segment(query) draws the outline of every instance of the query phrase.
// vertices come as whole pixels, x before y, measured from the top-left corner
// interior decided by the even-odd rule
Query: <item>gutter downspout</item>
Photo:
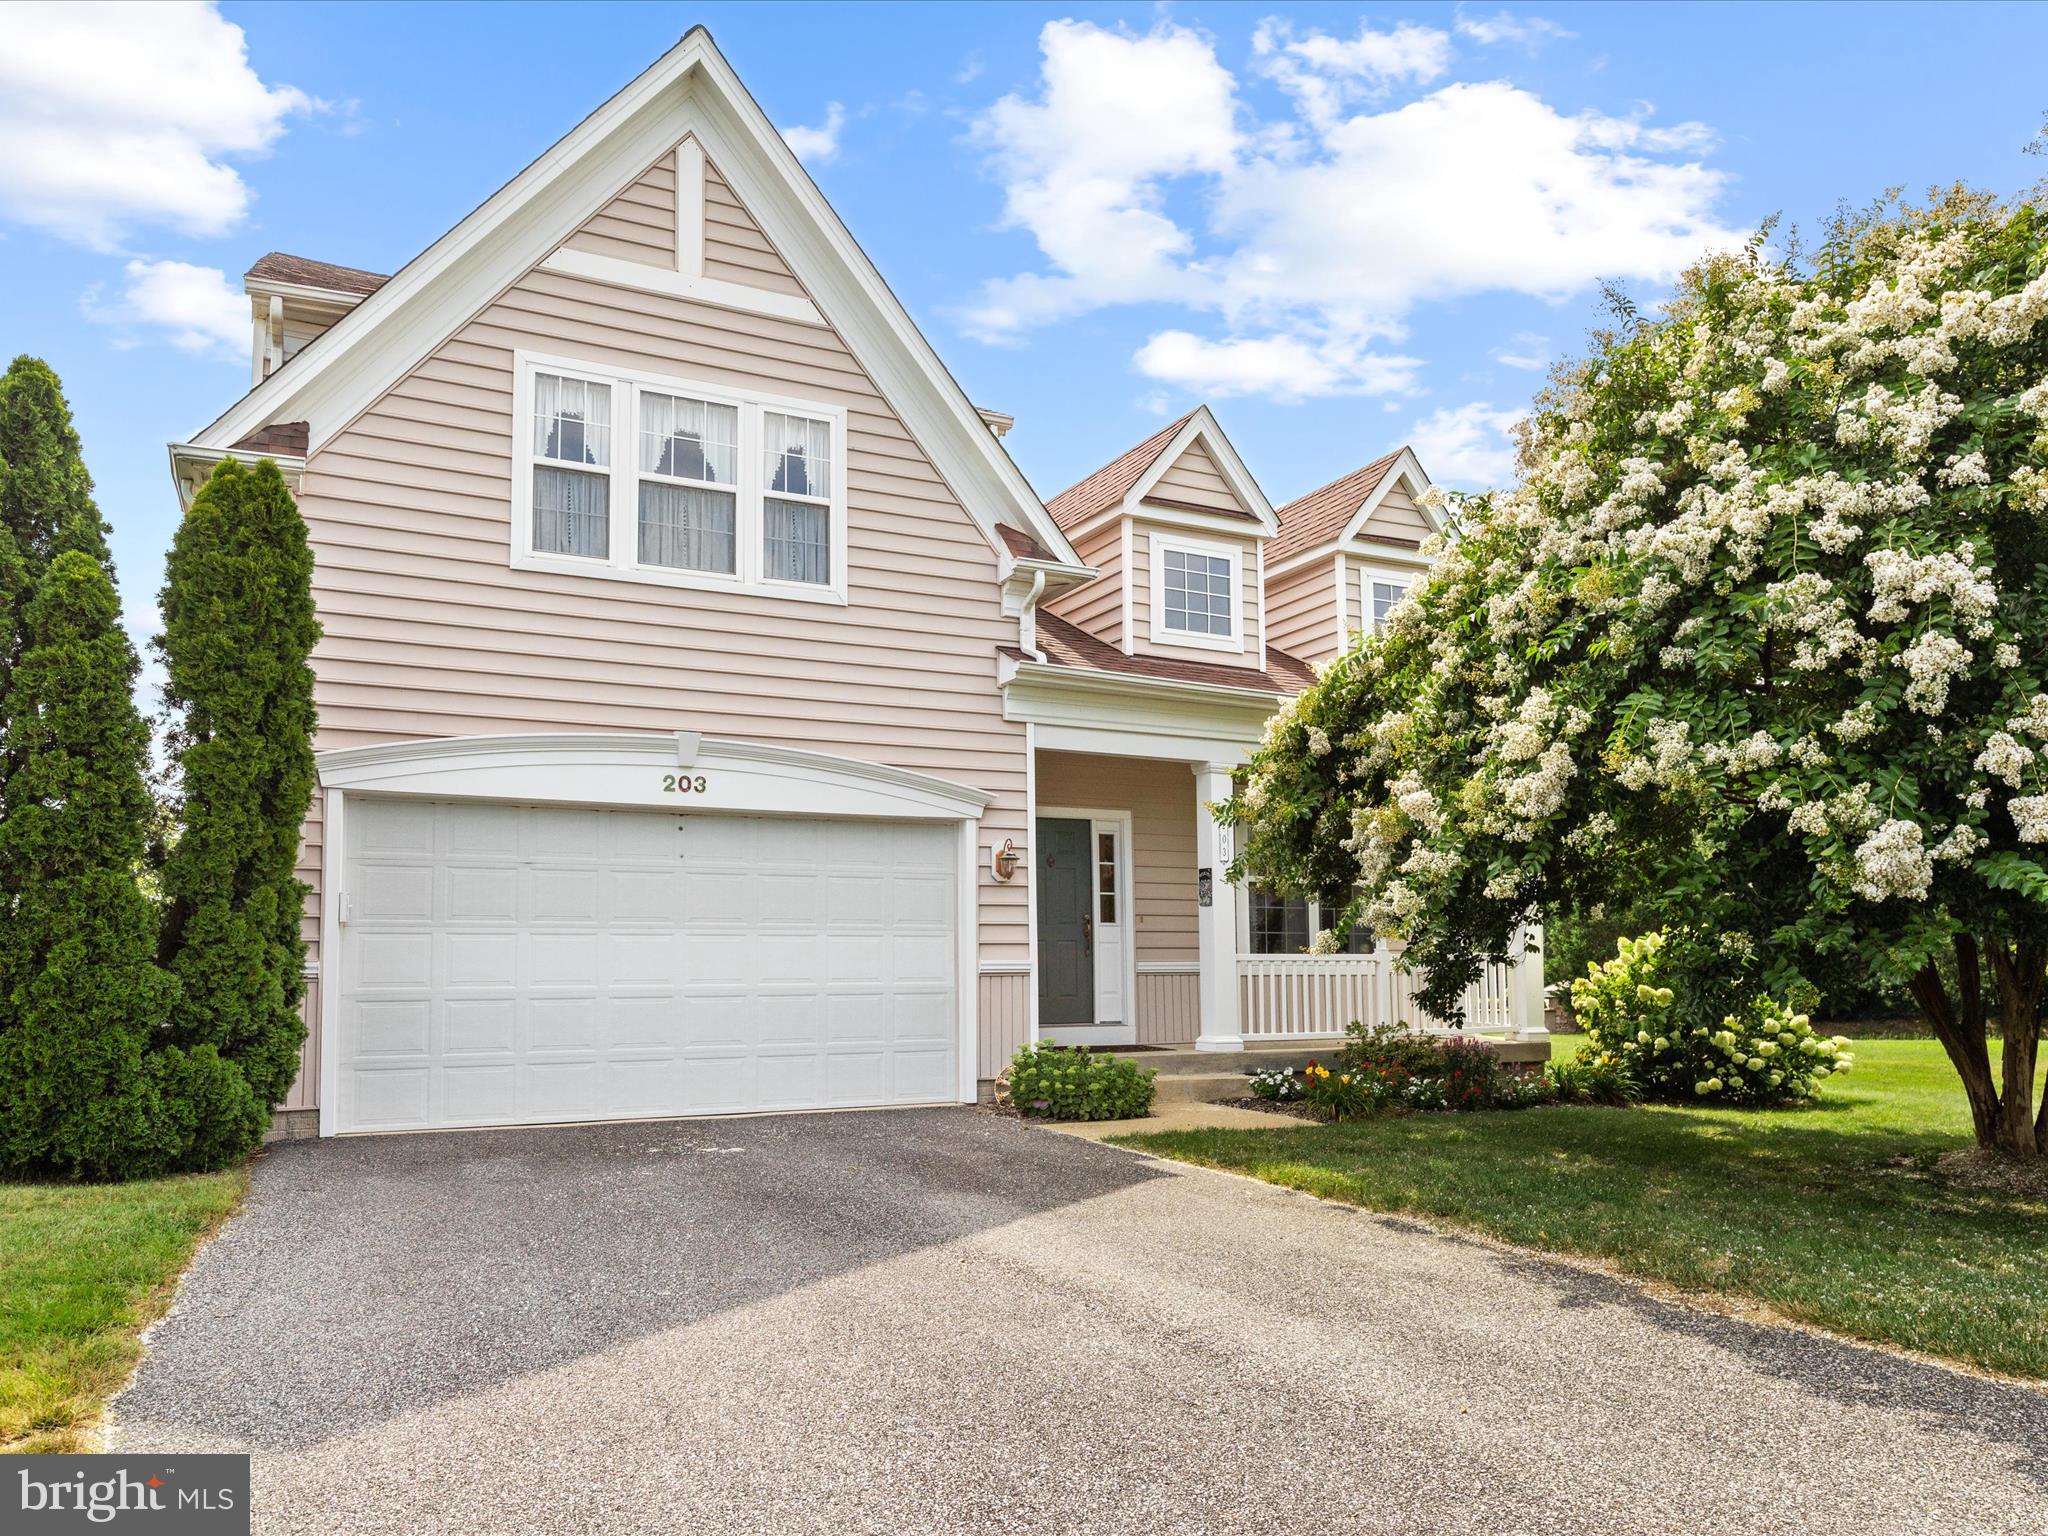
[[[1019,613],[1019,648],[1041,664],[1047,661],[1046,655],[1036,644],[1035,625],[1036,607],[1045,588],[1047,577],[1045,570],[1041,569],[1034,572],[1032,585]]]

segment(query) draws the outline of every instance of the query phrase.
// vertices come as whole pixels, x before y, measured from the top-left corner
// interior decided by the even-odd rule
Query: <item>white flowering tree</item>
[[[1980,1144],[2020,1158],[2048,1155],[2048,1106],[2035,1116],[2033,1084],[2048,944],[2048,212],[1957,192],[1924,209],[1890,208],[1837,225],[1809,261],[1750,252],[1703,262],[1655,319],[1628,310],[1538,402],[1524,430],[1517,489],[1453,507],[1455,537],[1382,634],[1340,661],[1271,726],[1238,801],[1245,873],[1346,906],[1344,920],[1403,938],[1426,977],[1424,1001],[1446,1013],[1483,960],[1508,954],[1519,926],[1547,908],[1646,898],[1750,992],[1847,979],[1908,987],[1963,1079]],[[1994,1023],[2004,1040],[1997,1069],[1986,1037]]]

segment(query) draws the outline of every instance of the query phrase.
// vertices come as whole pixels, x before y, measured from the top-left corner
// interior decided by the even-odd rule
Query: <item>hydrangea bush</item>
[[[1021,1047],[1006,1072],[1003,1086],[1009,1102],[1022,1114],[1061,1120],[1088,1121],[1140,1118],[1151,1113],[1157,1073],[1118,1056],[1083,1049],[1040,1044]]]
[[[1980,1144],[2025,1158],[2048,1155],[2048,1106],[2035,1116],[2032,1083],[2048,946],[2048,215],[1957,190],[1920,209],[1891,205],[1836,223],[1810,257],[1751,249],[1702,261],[1654,318],[1616,300],[1614,324],[1539,397],[1522,430],[1516,487],[1445,508],[1455,536],[1387,623],[1273,720],[1235,807],[1243,847],[1235,870],[1345,909],[1337,934],[1359,922],[1406,941],[1425,1005],[1441,1010],[1544,909],[1640,901],[1704,934],[1777,997],[1843,981],[1907,986],[1963,1078]],[[2004,1036],[2001,1079],[1986,1046],[1991,1021]]]
[[[1691,1098],[1740,1104],[1766,1104],[1807,1098],[1818,1081],[1854,1065],[1846,1038],[1818,1036],[1806,1016],[1763,996],[1715,1024],[1683,1010],[1675,988],[1665,984],[1666,937],[1660,932],[1620,941],[1614,959],[1589,965],[1588,975],[1572,982],[1573,1011],[1589,1039],[1581,1053],[1605,1058],[1647,1092],[1663,1098]]]

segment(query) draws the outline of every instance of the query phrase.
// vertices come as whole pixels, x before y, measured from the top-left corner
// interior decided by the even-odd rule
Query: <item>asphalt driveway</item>
[[[2048,1528],[2048,1395],[1781,1329],[1675,1309],[1601,1276],[1219,1174],[1164,1164],[968,1109],[344,1140],[282,1146],[259,1163],[248,1209],[204,1252],[114,1416],[117,1449],[253,1452],[256,1528],[268,1532],[518,1533],[1299,1532],[2033,1532]]]

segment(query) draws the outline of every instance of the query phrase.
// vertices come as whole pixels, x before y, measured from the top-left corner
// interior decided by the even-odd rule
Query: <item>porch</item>
[[[1361,944],[1356,953],[1307,953],[1324,920],[1312,903],[1280,900],[1233,885],[1224,877],[1232,856],[1231,833],[1208,809],[1231,794],[1230,763],[1057,749],[1035,752],[1032,849],[1035,1037],[1049,1042],[1100,1047],[1179,1047],[1203,1053],[1327,1049],[1353,1022],[1392,1023],[1427,1032],[1467,1032],[1540,1044],[1543,1040],[1540,934],[1530,936],[1537,948],[1507,964],[1492,964],[1466,992],[1453,1019],[1426,1014],[1414,1000],[1421,978],[1399,969],[1396,954],[1381,944]],[[1239,1085],[1246,1067],[1230,1063]]]

